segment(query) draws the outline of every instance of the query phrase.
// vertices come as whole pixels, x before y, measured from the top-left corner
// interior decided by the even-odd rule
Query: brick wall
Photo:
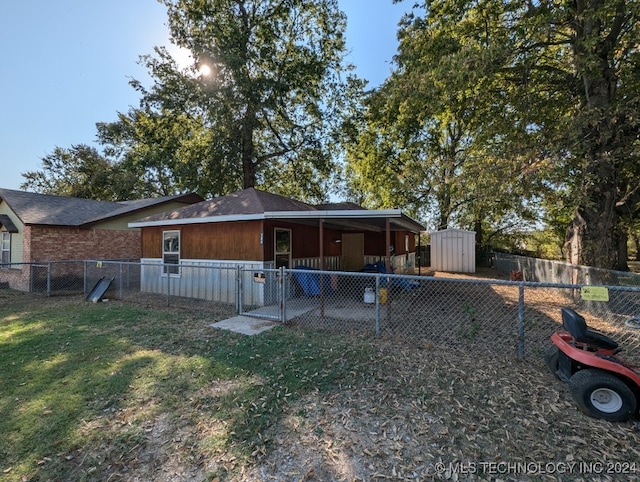
[[[36,226],[30,226],[25,229],[24,261],[45,261],[68,260],[103,259],[141,258],[141,243],[140,232],[136,230],[110,230]]]
[[[24,267],[20,266],[20,268],[0,269],[0,283],[3,284],[8,283],[9,288],[23,291],[29,291],[29,270],[28,266]],[[1,286],[0,289],[4,289]]]

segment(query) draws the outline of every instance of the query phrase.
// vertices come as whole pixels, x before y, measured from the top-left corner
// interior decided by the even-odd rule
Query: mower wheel
[[[544,360],[547,367],[552,374],[558,378],[557,372],[559,364],[559,348],[555,345],[551,345],[545,352],[544,356]]]
[[[592,417],[613,421],[624,421],[630,418],[636,412],[637,401],[633,392],[624,382],[615,376],[605,371],[596,369],[585,369],[577,372],[570,378],[569,383],[570,392],[581,411]]]

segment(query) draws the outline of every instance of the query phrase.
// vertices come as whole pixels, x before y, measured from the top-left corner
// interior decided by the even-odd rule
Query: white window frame
[[[2,268],[7,269],[11,267],[4,264],[11,264],[11,233],[7,231],[0,231],[0,264]]]
[[[163,262],[162,276],[180,277],[180,256],[181,234],[179,230],[162,231],[162,264]],[[169,246],[168,251],[166,248],[167,235],[173,235],[177,234],[177,247]],[[172,259],[177,255],[176,262],[167,261],[168,256]],[[176,269],[171,266],[166,266],[166,264],[176,264]]]
[[[285,228],[274,228],[274,266],[277,270],[280,266],[278,260],[280,257],[287,256],[287,263],[286,268],[292,268],[292,230]],[[278,232],[287,232],[289,237],[289,243],[288,250],[284,251],[278,251]]]

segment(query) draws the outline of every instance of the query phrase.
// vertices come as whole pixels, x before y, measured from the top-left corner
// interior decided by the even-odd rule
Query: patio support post
[[[380,275],[376,273],[375,282],[375,336],[380,338],[380,294],[379,296],[380,290]]]
[[[386,236],[385,234],[386,242],[386,269],[387,273],[392,273],[391,258],[391,237],[390,220],[387,216],[385,226]],[[386,281],[387,294],[386,309],[387,324],[389,324],[391,316],[391,311],[390,307],[391,299],[391,281],[389,277],[386,277],[385,281]]]
[[[320,270],[323,271],[325,270],[324,256],[324,224],[323,219],[319,219],[319,256]],[[320,274],[319,279],[320,314],[321,318],[324,318],[324,275]]]
[[[324,224],[323,219],[319,219],[319,267],[321,271],[325,271],[324,252]]]
[[[386,218],[385,232],[386,255],[386,266],[387,272],[391,272],[391,258],[390,254],[391,242],[390,223],[390,219]]]
[[[418,275],[421,275],[422,261],[421,239],[420,232],[418,232],[418,246],[416,255],[418,268]]]
[[[517,351],[517,355],[518,359],[523,360],[525,357],[525,347],[524,345],[525,341],[524,318],[524,281],[519,284],[518,314],[518,332]]]

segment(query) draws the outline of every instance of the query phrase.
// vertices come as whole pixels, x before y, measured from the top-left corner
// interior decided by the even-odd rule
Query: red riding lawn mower
[[[550,337],[553,344],[545,354],[545,362],[550,371],[560,379],[568,383],[571,394],[581,411],[590,416],[611,421],[626,421],[637,413],[640,397],[640,366],[630,365],[616,355],[622,350],[615,341],[603,334],[588,328],[584,318],[573,310],[568,308],[561,309],[564,330],[557,331]]]

